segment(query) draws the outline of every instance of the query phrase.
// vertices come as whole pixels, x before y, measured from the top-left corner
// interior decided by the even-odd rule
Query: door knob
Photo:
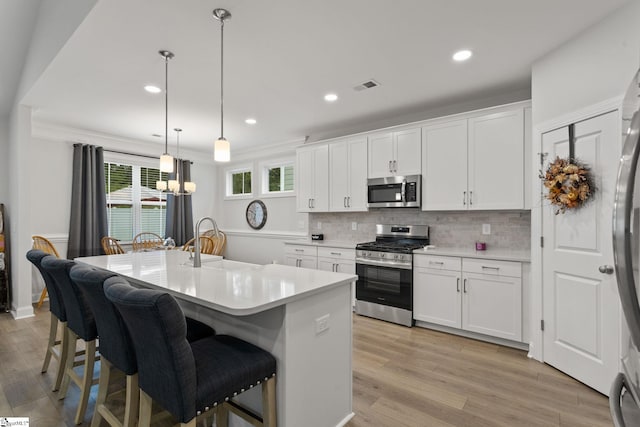
[[[599,272],[600,272],[604,274],[613,274],[614,270],[613,266],[607,265],[603,265],[599,267]]]

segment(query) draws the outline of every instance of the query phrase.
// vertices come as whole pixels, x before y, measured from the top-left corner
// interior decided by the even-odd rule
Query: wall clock
[[[250,227],[257,230],[262,228],[265,224],[267,220],[267,209],[264,203],[260,200],[254,200],[249,203],[246,210],[246,220]]]

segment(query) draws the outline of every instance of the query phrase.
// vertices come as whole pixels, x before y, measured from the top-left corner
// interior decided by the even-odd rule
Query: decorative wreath
[[[557,157],[554,162],[550,163],[545,174],[541,176],[544,185],[548,190],[547,198],[553,205],[558,206],[555,214],[564,213],[568,209],[575,209],[580,207],[587,201],[594,191],[590,169],[585,165],[575,160]]]

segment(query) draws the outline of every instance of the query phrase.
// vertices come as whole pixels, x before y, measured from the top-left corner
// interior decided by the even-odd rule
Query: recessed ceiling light
[[[146,85],[144,88],[147,92],[155,94],[159,93],[162,91],[159,87],[151,85]]]
[[[333,102],[337,100],[338,98],[338,96],[337,95],[333,93],[329,93],[324,96],[325,101],[329,102]]]
[[[459,62],[468,60],[472,56],[472,52],[469,50],[461,50],[454,53],[453,58],[454,60]]]
[[[245,121],[246,124],[253,125],[257,123],[257,120],[253,118],[247,118]]]

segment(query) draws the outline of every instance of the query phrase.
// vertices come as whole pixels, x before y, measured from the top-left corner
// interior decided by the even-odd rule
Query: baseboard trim
[[[356,413],[352,412],[348,415],[335,426],[337,427],[343,427],[356,415],[354,414]]]
[[[18,320],[35,316],[34,311],[32,306],[31,305],[26,307],[12,308],[10,312],[14,319]]]
[[[518,349],[528,351],[530,346],[526,343],[519,342],[477,333],[467,331],[422,321],[416,320],[415,325],[416,326],[439,331],[478,340],[492,343]]]

